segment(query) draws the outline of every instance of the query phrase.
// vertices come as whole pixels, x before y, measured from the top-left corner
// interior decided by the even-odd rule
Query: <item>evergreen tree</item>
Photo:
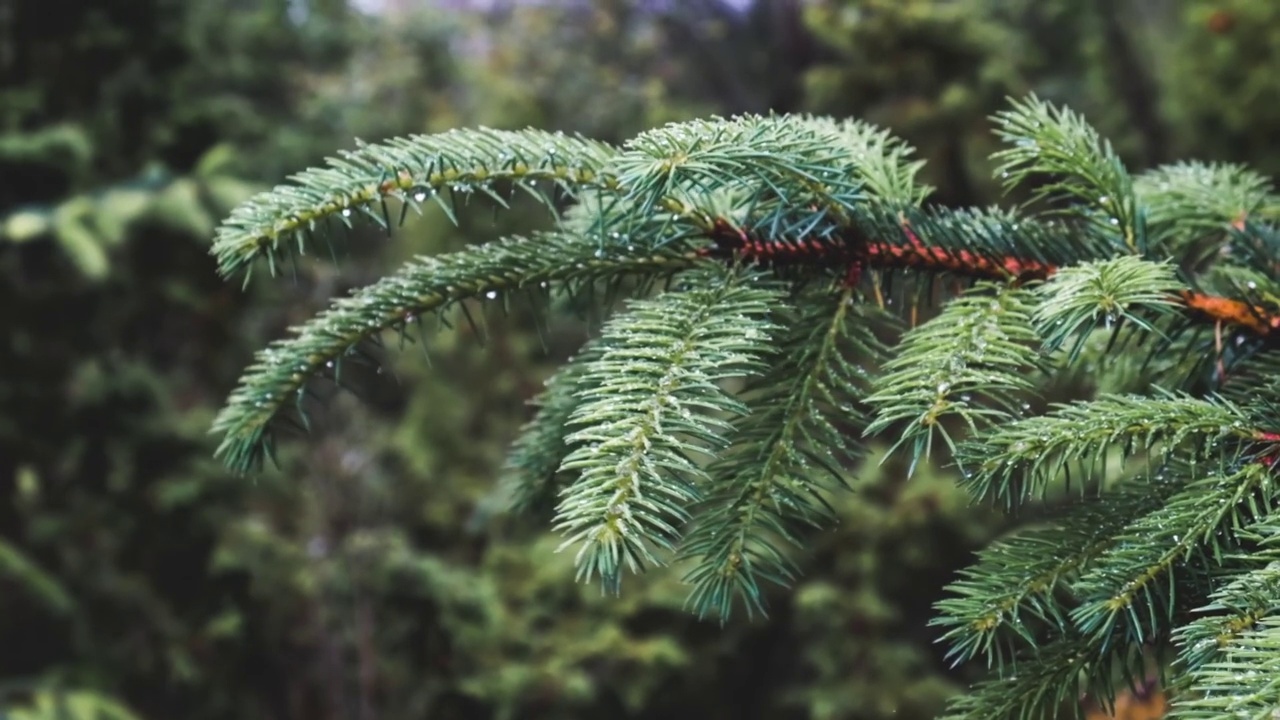
[[[616,145],[536,131],[460,130],[363,146],[245,203],[221,226],[213,250],[225,277],[272,274],[361,221],[392,229],[411,209],[479,201],[505,207],[517,192],[540,199],[560,217],[555,229],[419,259],[332,306],[260,352],[215,421],[220,457],[239,472],[258,468],[288,427],[304,428],[331,387],[375,388],[383,334],[418,342],[427,319],[475,321],[490,309],[571,296],[581,305],[610,308],[622,293],[634,295],[550,382],[510,460],[509,488],[517,507],[549,506],[580,577],[617,592],[625,575],[674,561],[686,567],[690,608],[703,617],[767,611],[764,588],[796,581],[796,555],[832,517],[832,500],[871,437],[884,437],[912,464],[935,455],[955,462],[972,496],[1017,511],[1068,492],[1074,499],[1039,526],[1013,534],[985,550],[936,609],[952,659],[985,661],[996,676],[951,704],[952,717],[1046,717],[1084,692],[1104,699],[1144,675],[1148,662],[1167,659],[1176,715],[1184,717],[1264,717],[1280,704],[1274,617],[1277,602],[1273,464],[1277,455],[1274,335],[1280,327],[1279,200],[1267,180],[1240,166],[1180,163],[1133,175],[1082,117],[1031,97],[998,114],[999,178],[1033,197],[1019,209],[950,209],[931,205],[908,146],[868,124],[799,116],[747,117],[670,124]],[[1041,409],[1036,402],[1046,384],[1081,371],[1094,377],[1094,394]]]

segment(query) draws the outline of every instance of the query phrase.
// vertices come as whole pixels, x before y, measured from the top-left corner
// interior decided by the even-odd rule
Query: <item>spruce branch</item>
[[[554,283],[558,286],[600,280],[616,280],[626,275],[657,276],[687,268],[698,261],[694,253],[672,247],[663,251],[599,256],[595,247],[578,239],[555,234],[542,234],[527,238],[514,238],[436,257],[419,257],[394,274],[333,303],[329,309],[257,353],[214,423],[213,432],[225,435],[216,453],[233,469],[242,473],[260,465],[265,453],[271,450],[273,437],[270,426],[304,388],[308,379],[339,363],[365,341],[389,329],[404,333],[424,314],[441,313],[470,298],[496,299],[501,295]]]
[[[1008,674],[978,682],[968,692],[955,696],[942,720],[1046,720],[1061,717],[1064,710],[1071,716],[1079,716],[1079,696],[1085,694],[1100,699],[1105,706],[1114,702],[1117,676],[1132,687],[1145,672],[1143,651],[1141,647],[1115,642],[1090,642],[1078,636],[1067,635],[1046,643],[1016,661]]]
[[[1160,334],[1152,320],[1169,317],[1177,307],[1176,294],[1184,289],[1171,265],[1150,262],[1133,256],[1122,256],[1108,260],[1088,262],[1064,268],[1054,274],[1049,281],[1039,288],[1040,301],[1035,311],[1035,325],[1044,338],[1046,352],[1062,348],[1072,336],[1077,340],[1070,352],[1068,362],[1074,362],[1088,339],[1088,331],[1103,323],[1108,329],[1120,322],[1128,322],[1148,332]]]
[[[747,116],[728,119],[700,120],[672,124],[640,134],[623,146],[623,152],[608,166],[624,189],[621,199],[632,204],[639,216],[648,216],[669,199],[720,191],[727,187],[743,188],[757,197],[756,208],[762,207],[765,194],[775,209],[773,218],[763,222],[777,231],[778,224],[796,208],[812,207],[845,223],[855,211],[855,205],[862,197],[861,187],[853,175],[850,159],[840,146],[838,136],[829,129],[800,118]]]
[[[570,435],[564,441],[574,447],[559,469],[579,475],[563,492],[553,527],[567,536],[561,547],[578,546],[576,561],[580,580],[595,577],[615,586],[624,565],[634,572],[661,562],[653,549],[671,552],[708,476],[698,464],[698,456],[713,456],[726,446],[732,418],[745,414],[747,409],[718,386],[722,380],[759,373],[763,368],[759,353],[774,329],[766,317],[781,297],[755,274],[708,273],[691,280],[689,289],[664,294],[653,300],[635,302],[628,311],[608,322],[600,339],[598,355],[585,362],[577,394],[580,402],[569,418]]]
[[[787,318],[788,332],[780,338],[770,371],[753,382],[743,394],[752,413],[742,420],[732,447],[708,468],[710,494],[697,509],[697,520],[681,548],[680,556],[697,563],[684,579],[694,585],[688,603],[700,616],[715,614],[726,621],[735,603],[742,600],[749,614],[766,614],[760,579],[786,587],[799,572],[777,541],[803,547],[797,529],[818,526],[831,518],[822,493],[842,482],[837,464],[847,462],[859,452],[848,440],[852,430],[866,421],[853,404],[865,393],[866,373],[861,364],[881,356],[884,350],[871,331],[885,322],[853,299],[852,287],[836,293],[818,289],[802,296],[794,316]]]
[[[1189,672],[1181,692],[1175,699],[1169,717],[1178,720],[1217,720],[1221,718],[1240,718],[1244,720],[1273,720],[1280,705],[1280,670],[1277,666],[1277,659],[1280,655],[1280,618],[1269,616],[1258,621],[1253,627],[1233,638],[1220,659],[1206,663]]]
[[[1182,670],[1194,673],[1214,662],[1228,660],[1226,654],[1236,642],[1258,627],[1263,620],[1276,617],[1280,606],[1280,560],[1272,559],[1261,567],[1236,575],[1212,593],[1210,602],[1195,611],[1201,616],[1179,628],[1173,638],[1179,647],[1178,663]],[[1268,552],[1265,557],[1275,557],[1275,552]],[[1249,558],[1255,566],[1257,559]]]
[[[1001,675],[954,703],[957,718],[1046,717],[1084,690],[1107,699],[1116,674],[1137,679],[1146,647],[1182,643],[1180,710],[1192,718],[1259,710],[1274,689],[1243,671],[1254,660],[1276,675],[1274,549],[1265,537],[1276,494],[1272,479],[1279,457],[1280,234],[1271,184],[1239,166],[1168,165],[1133,180],[1112,149],[1080,116],[1032,97],[998,116],[999,132],[1011,145],[998,158],[1009,187],[1026,183],[1047,212],[927,207],[910,147],[870,124],[799,116],[745,117],[670,124],[616,147],[534,132],[463,131],[365,146],[247,203],[221,228],[214,252],[224,275],[305,250],[328,222],[394,224],[384,203],[418,203],[479,192],[503,204],[508,193],[531,192],[557,215],[557,231],[419,260],[334,305],[257,355],[215,422],[221,458],[240,472],[261,461],[280,425],[304,414],[301,399],[389,330],[408,336],[411,321],[512,297],[605,289],[610,299],[636,279],[638,299],[550,383],[509,461],[507,484],[526,508],[558,492],[557,527],[579,551],[579,576],[616,585],[622,572],[676,557],[690,562],[691,606],[701,615],[765,611],[763,583],[788,584],[799,571],[790,553],[831,517],[827,494],[841,485],[863,434],[904,428],[893,440],[925,455],[940,431],[976,495],[1018,505],[1064,478],[1110,487],[1106,463],[1145,461],[1145,471],[986,551],[937,607],[953,661],[983,656]],[[1037,379],[1060,380],[1066,371],[1096,374],[1095,386],[1141,391],[1053,406],[1044,417],[1022,416]],[[901,297],[913,323],[918,303],[942,300],[939,316],[907,333],[895,351],[881,345],[879,327],[889,301]],[[979,282],[968,291],[950,290],[949,278]],[[1189,608],[1204,603],[1207,616],[1188,621]],[[874,382],[862,368],[884,369]]]
[[[916,150],[888,130],[860,120],[837,120],[815,117],[806,119],[813,125],[824,128],[839,137],[842,146],[847,150],[855,175],[868,192],[868,201],[883,203],[895,209],[918,206],[932,193],[933,188],[918,182],[917,175],[926,162],[912,158]]]
[[[1091,236],[1075,237],[1066,227],[1019,218],[1004,211],[931,211],[898,212],[891,218],[882,212],[864,212],[855,228],[838,223],[806,236],[796,237],[792,226],[776,231],[711,215],[698,215],[696,232],[679,237],[702,236],[713,242],[698,252],[706,257],[732,257],[776,268],[813,267],[824,271],[840,267],[852,278],[865,270],[902,269],[986,279],[1029,281],[1050,279],[1060,271],[1058,263],[1074,254],[1087,261],[1106,258],[1110,253]],[[1170,302],[1192,320],[1240,328],[1261,339],[1280,332],[1280,304],[1238,299],[1183,288],[1162,299],[1149,298],[1146,293],[1135,293],[1136,311],[1129,316],[1144,326],[1143,315],[1165,316],[1161,307]],[[1103,271],[1118,277],[1135,273],[1149,283],[1179,286],[1163,270],[1120,259],[1112,259]],[[1280,253],[1280,234],[1276,235],[1276,249]],[[1106,296],[1099,296],[1110,305],[1115,304]],[[1014,237],[1024,242],[1016,247]]]
[[[1153,239],[1170,252],[1179,252],[1185,244],[1217,232],[1226,239],[1226,229],[1232,226],[1242,228],[1246,221],[1276,216],[1280,211],[1280,197],[1276,194],[1272,181],[1240,164],[1213,164],[1198,162],[1180,162],[1158,167],[1137,176],[1134,181],[1134,191],[1139,204],[1145,208]]]
[[[1057,270],[1054,261],[1070,261],[1070,257],[1055,251],[1067,239],[1062,228],[1031,220],[1022,219],[1006,211],[990,209],[940,212],[927,210],[901,213],[889,226],[877,228],[876,240],[866,244],[867,266],[952,274],[958,277],[1025,282],[1044,279]],[[1025,239],[1021,248],[1013,247],[1014,238]]]
[[[1222,399],[1204,400],[1167,392],[1160,397],[1109,394],[1087,402],[1056,404],[1050,414],[1020,419],[996,428],[980,441],[967,442],[960,447],[960,461],[974,472],[964,482],[976,497],[1004,501],[1008,507],[1044,493],[1053,479],[1074,467],[1087,476],[1105,468],[1107,452],[1117,446],[1125,459],[1163,447],[1166,453],[1175,450],[1187,457],[1213,457],[1225,463],[1242,453],[1243,441],[1258,440],[1265,436],[1253,427],[1250,416],[1241,408]]]
[[[866,432],[869,437],[901,422],[906,422],[892,448],[910,445],[913,469],[920,458],[929,458],[935,436],[939,434],[953,452],[956,445],[943,421],[951,416],[960,419],[972,434],[980,431],[980,427],[1010,419],[1034,388],[1033,371],[1045,369],[1038,352],[1039,338],[1031,326],[1032,298],[1030,291],[1008,284],[982,283],[948,303],[939,315],[907,333],[898,349],[897,355],[886,363],[866,402],[876,413]]]
[[[1234,531],[1270,513],[1277,493],[1271,468],[1262,463],[1248,463],[1234,472],[1211,472],[1189,483],[1158,509],[1138,517],[1116,536],[1116,543],[1073,584],[1073,590],[1082,602],[1072,613],[1072,621],[1083,635],[1108,638],[1118,629],[1134,644],[1141,644],[1167,632],[1172,620],[1174,573],[1180,567],[1192,565],[1220,565]]]
[[[452,200],[478,192],[505,206],[508,202],[497,192],[502,182],[512,185],[553,208],[556,188],[571,194],[584,187],[607,189],[615,187],[616,179],[600,171],[615,150],[600,142],[535,130],[505,131],[482,128],[452,130],[441,134],[400,137],[376,144],[363,144],[327,161],[327,167],[310,169],[292,176],[290,183],[259,194],[235,209],[218,230],[211,252],[217,259],[220,273],[226,278],[250,267],[259,257],[268,260],[270,274],[293,251],[303,255],[319,233],[336,223],[349,227],[358,220],[373,222],[389,230],[396,224],[386,206],[388,199],[400,203],[403,210],[431,200],[453,218]]]
[[[1119,542],[1116,535],[1133,517],[1153,511],[1181,485],[1175,482],[1140,483],[1130,482],[1100,498],[1083,499],[1050,518],[1045,525],[1032,527],[996,542],[980,552],[976,563],[961,571],[961,578],[947,586],[948,597],[935,604],[939,615],[931,624],[948,629],[940,640],[949,644],[948,657],[956,665],[982,655],[988,667],[995,666],[1002,671],[1014,661],[1018,652],[1033,649],[1040,640],[1037,633],[1046,629],[1060,634],[1070,627],[1062,596],[1069,592],[1071,582],[1104,552]]]
[[[1034,197],[1051,201],[1075,201],[1068,212],[1088,220],[1102,236],[1120,239],[1116,249],[1146,252],[1138,243],[1145,235],[1145,226],[1139,213],[1131,177],[1108,141],[1101,138],[1082,116],[1068,109],[1056,107],[1034,96],[1013,101],[1010,109],[996,114],[997,135],[1013,146],[995,154],[993,158],[1001,162],[996,171],[1008,187],[1015,187],[1034,177],[1042,177],[1047,181],[1034,189]]]

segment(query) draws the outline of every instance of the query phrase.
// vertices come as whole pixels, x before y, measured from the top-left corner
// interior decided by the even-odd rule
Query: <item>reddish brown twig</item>
[[[925,245],[906,221],[901,226],[907,242],[902,244],[866,239],[852,242],[842,238],[824,241],[802,238],[763,239],[721,218],[716,218],[706,236],[714,243],[701,252],[707,256],[735,256],[749,262],[773,265],[822,263],[833,266],[848,266],[847,282],[857,283],[864,268],[906,268],[949,273],[984,279],[1045,280],[1056,274],[1057,266],[1038,261],[1013,257],[989,257],[966,250],[953,250]],[[1242,328],[1260,337],[1280,336],[1280,315],[1258,305],[1190,290],[1177,292],[1175,299],[1193,315],[1208,321]]]

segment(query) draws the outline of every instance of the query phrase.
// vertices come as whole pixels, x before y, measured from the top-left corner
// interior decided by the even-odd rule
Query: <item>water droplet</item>
[[[491,290],[486,293],[486,297],[489,299],[496,299],[498,295],[497,291]]]
[[[1258,288],[1256,282],[1252,281],[1248,281],[1246,285],[1250,290]]]
[[[418,191],[413,196],[416,201],[420,202],[424,201],[427,196],[424,191]]]
[[[341,214],[345,217],[350,217],[351,213],[352,212],[350,208],[344,208],[341,212]]]

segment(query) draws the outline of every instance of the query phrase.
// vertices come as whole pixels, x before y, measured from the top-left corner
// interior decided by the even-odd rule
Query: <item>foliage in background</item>
[[[1165,44],[1157,37],[1148,41],[1153,48],[1165,92],[1160,107],[1176,130],[1175,148],[1184,153],[1193,148],[1203,148],[1219,160],[1248,163],[1270,177],[1280,174],[1280,152],[1269,129],[1280,123],[1280,84],[1271,70],[1280,62],[1280,48],[1275,41],[1276,28],[1280,26],[1280,6],[1274,3],[1245,0],[1188,0],[1174,5],[1177,33],[1175,42]]]
[[[994,150],[985,120],[1007,97],[1035,92],[1048,100],[1067,103],[1089,117],[1125,158],[1144,168],[1189,155],[1211,160],[1248,163],[1266,176],[1277,173],[1275,142],[1268,136],[1280,98],[1280,85],[1271,69],[1280,61],[1273,38],[1280,23],[1277,4],[1261,0],[998,0],[958,3],[941,0],[820,0],[805,4],[806,25],[822,43],[814,65],[805,73],[805,108],[824,114],[856,115],[890,128],[912,142],[931,163],[924,177],[940,188],[939,200],[961,204],[992,202],[1002,189],[990,179],[989,154]]]

